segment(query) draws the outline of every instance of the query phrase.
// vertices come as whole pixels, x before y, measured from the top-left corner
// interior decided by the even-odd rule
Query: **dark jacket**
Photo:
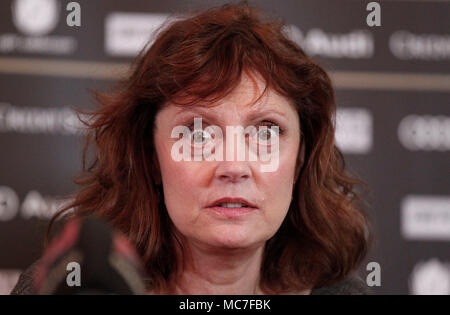
[[[331,286],[314,289],[311,291],[311,295],[370,295],[371,291],[366,284],[362,279],[355,275],[351,275],[342,281],[336,284]],[[11,292],[12,295],[28,295],[32,294],[32,281],[35,268],[38,262],[35,262],[29,267],[21,274],[17,283]]]

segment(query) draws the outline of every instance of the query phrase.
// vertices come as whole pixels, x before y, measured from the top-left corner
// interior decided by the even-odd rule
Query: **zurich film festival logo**
[[[21,201],[17,192],[9,186],[0,186],[0,222],[5,222],[13,220],[20,214],[20,218],[27,220],[32,218],[36,218],[45,220],[49,220],[58,210],[67,205],[70,200],[59,197],[51,196],[43,196],[42,193],[36,190],[32,190],[27,193],[22,201]]]
[[[11,5],[11,19],[14,25],[21,34],[11,33],[12,32],[0,34],[0,53],[13,53],[17,52],[21,53],[62,55],[66,55],[74,53],[78,45],[78,41],[72,36],[50,35],[56,29],[62,19],[63,12],[62,3],[58,0],[14,0]],[[65,7],[66,13],[66,23],[67,27],[81,27],[81,8],[78,2],[69,2]]]
[[[12,4],[12,15],[13,21],[18,30],[27,35],[32,36],[40,36],[45,35],[53,31],[59,22],[61,6],[57,0],[15,0]]]
[[[256,126],[249,126],[245,128],[239,125],[233,126],[226,126],[225,139],[221,128],[212,124],[204,129],[202,127],[202,117],[194,118],[193,128],[181,125],[174,127],[171,134],[171,138],[178,139],[172,146],[171,151],[171,156],[173,160],[177,162],[184,161],[241,161],[261,162],[259,168],[261,172],[274,172],[278,170],[279,164],[279,145],[280,127],[275,125],[254,127]]]

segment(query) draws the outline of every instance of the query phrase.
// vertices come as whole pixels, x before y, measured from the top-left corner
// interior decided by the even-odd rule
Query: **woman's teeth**
[[[237,203],[223,203],[225,204],[220,204],[219,207],[232,208],[248,207],[248,206],[243,204]]]

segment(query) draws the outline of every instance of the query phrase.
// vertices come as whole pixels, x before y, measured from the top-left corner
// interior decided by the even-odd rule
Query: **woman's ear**
[[[300,146],[299,151],[297,158],[295,173],[294,179],[294,183],[296,183],[297,182],[300,171],[303,167],[305,158],[305,143],[303,139],[303,137],[300,142]]]

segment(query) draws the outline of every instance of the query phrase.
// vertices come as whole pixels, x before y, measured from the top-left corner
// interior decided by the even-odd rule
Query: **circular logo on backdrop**
[[[44,35],[52,31],[56,26],[58,22],[60,9],[60,3],[56,0],[14,0],[12,7],[12,15],[15,26],[23,33],[32,36],[37,36]]]
[[[9,187],[5,186],[0,186],[0,221],[8,221],[13,219],[16,215],[19,209],[19,199],[17,194],[14,190]]]
[[[410,286],[411,293],[415,295],[450,295],[450,266],[444,263],[440,262],[436,257],[428,261],[417,263],[412,272],[409,284]]]

